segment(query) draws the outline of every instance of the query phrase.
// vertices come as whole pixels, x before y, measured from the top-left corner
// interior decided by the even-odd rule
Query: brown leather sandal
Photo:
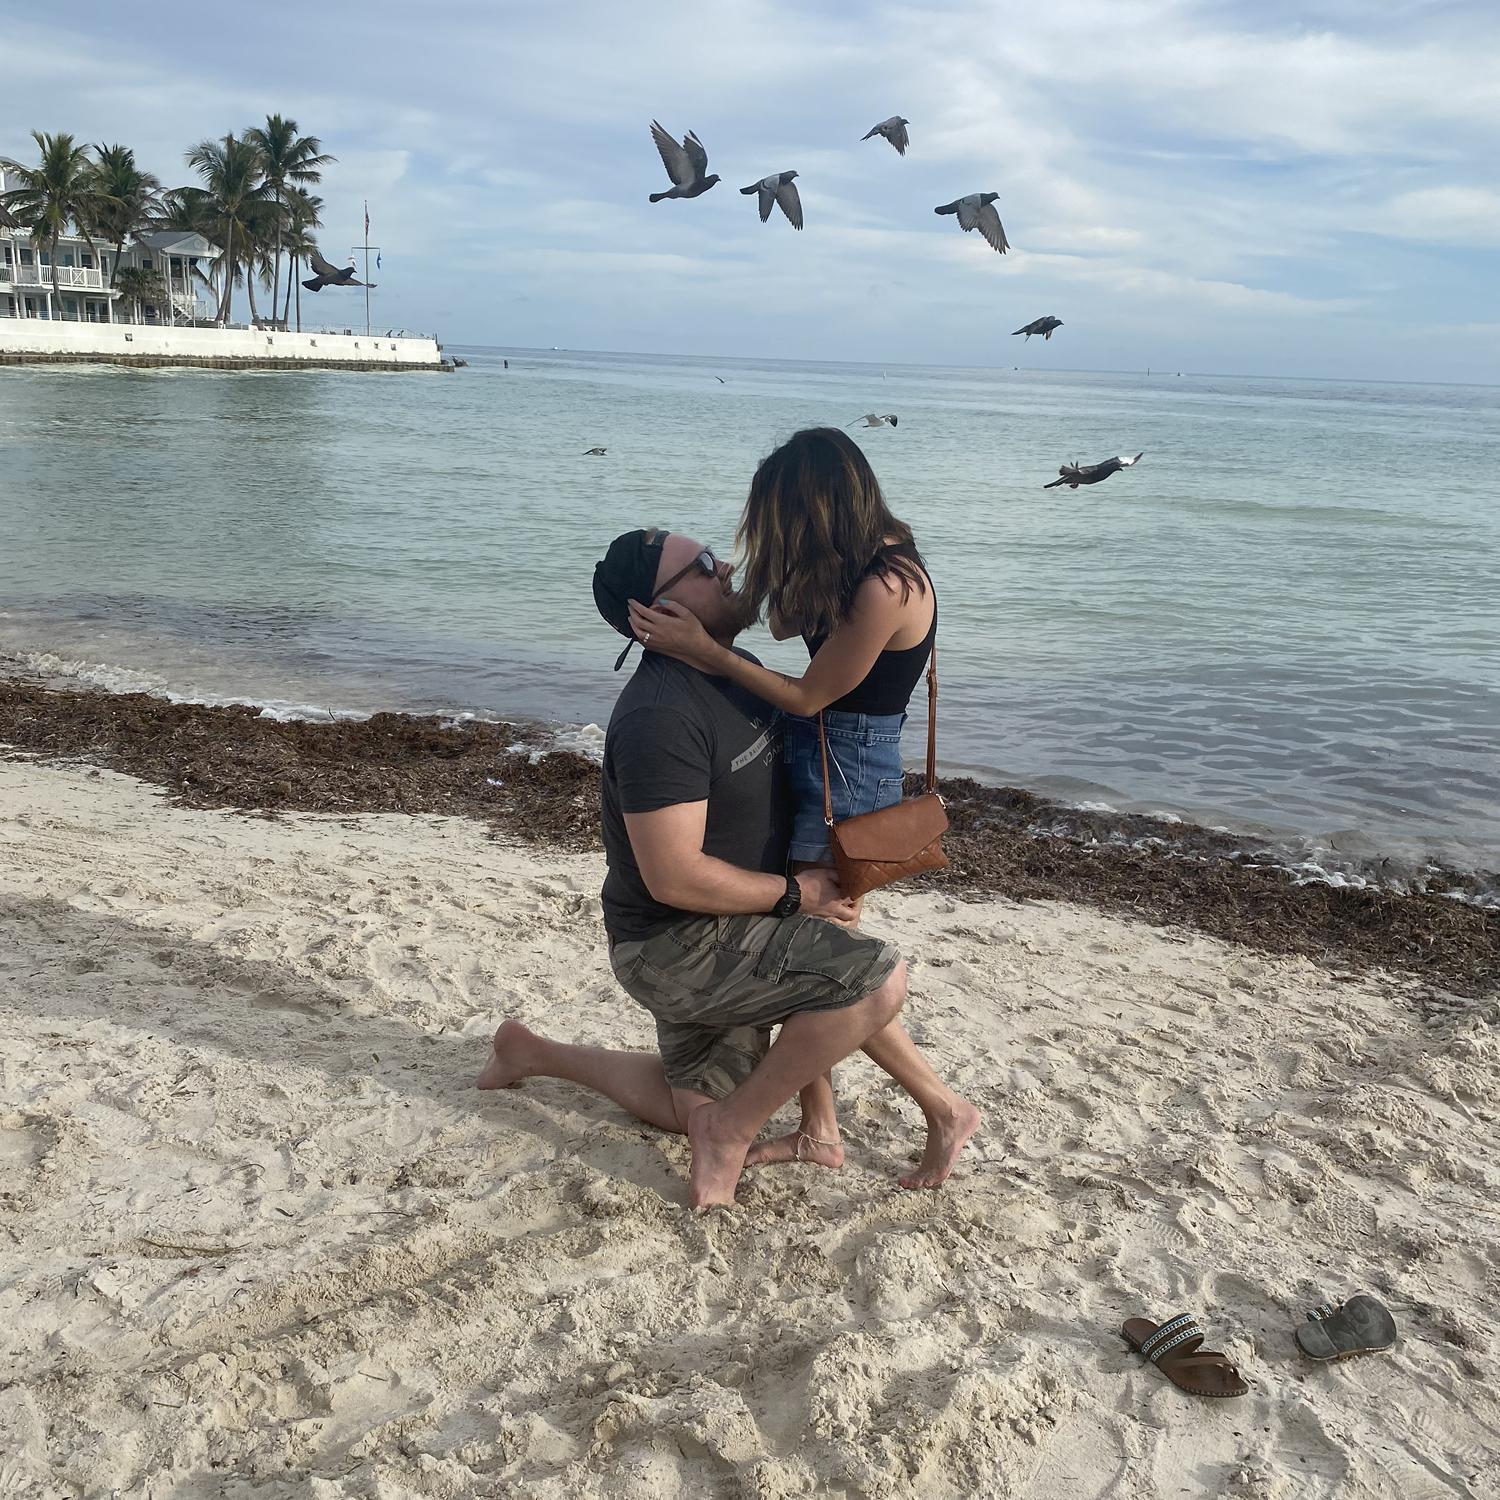
[[[1223,1398],[1245,1395],[1250,1389],[1231,1361],[1223,1353],[1201,1349],[1204,1335],[1195,1318],[1189,1314],[1178,1314],[1158,1326],[1143,1318],[1127,1319],[1123,1325],[1122,1335],[1133,1348],[1157,1365],[1164,1375],[1181,1389],[1201,1396]]]

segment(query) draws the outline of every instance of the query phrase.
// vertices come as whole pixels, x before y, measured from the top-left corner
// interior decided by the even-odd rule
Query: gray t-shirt
[[[605,926],[613,940],[642,939],[689,914],[653,899],[636,864],[623,815],[654,811],[676,804],[708,801],[704,852],[743,869],[780,874],[787,869],[790,819],[777,710],[726,678],[711,677],[668,657],[647,653],[617,700],[607,732],[602,775],[602,832],[609,867],[602,894]]]

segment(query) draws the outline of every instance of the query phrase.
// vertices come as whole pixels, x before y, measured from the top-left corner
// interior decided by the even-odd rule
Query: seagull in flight
[[[993,191],[968,195],[936,208],[934,212],[940,215],[957,215],[960,227],[967,232],[979,228],[986,241],[1000,254],[1007,253],[1009,243],[997,212],[993,206],[999,195]]]
[[[1042,335],[1045,339],[1050,340],[1052,332],[1063,325],[1062,320],[1052,316],[1047,316],[1033,321],[1014,331],[1012,336],[1024,334],[1027,340],[1034,334]]]
[[[355,278],[355,268],[353,264],[343,268],[337,267],[329,262],[314,247],[309,256],[309,264],[316,274],[313,278],[302,281],[302,285],[311,292],[317,292],[330,285],[349,286],[364,286],[365,284]],[[371,283],[372,288],[377,284]]]
[[[743,195],[759,194],[759,217],[763,223],[768,221],[773,206],[779,206],[785,216],[795,229],[800,231],[803,227],[803,213],[799,195],[794,183],[799,172],[790,170],[772,174],[740,190]]]
[[[607,454],[607,447],[594,447],[586,451],[582,456],[603,456]]]
[[[1091,465],[1081,466],[1076,463],[1062,466],[1059,471],[1059,478],[1044,486],[1048,489],[1064,485],[1076,490],[1078,486],[1099,483],[1121,469],[1133,466],[1143,457],[1143,453],[1138,453],[1132,457],[1122,456],[1112,457]]]
[[[860,140],[867,140],[878,135],[888,141],[900,155],[904,156],[909,142],[907,128],[909,121],[901,116],[893,116],[873,126]]]
[[[898,417],[893,414],[881,415],[870,413],[846,425],[851,426],[863,425],[868,428],[876,428],[889,425],[895,428],[898,424]]]
[[[669,190],[648,195],[651,203],[671,198],[695,198],[720,181],[719,174],[707,174],[707,153],[700,140],[690,131],[680,144],[654,119],[651,125],[651,134],[673,186]]]

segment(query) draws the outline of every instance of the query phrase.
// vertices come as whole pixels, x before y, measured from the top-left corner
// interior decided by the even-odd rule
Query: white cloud
[[[1381,208],[1374,226],[1377,232],[1419,241],[1432,241],[1471,246],[1500,247],[1500,193],[1492,189],[1467,186],[1445,186],[1406,192],[1396,196]]]

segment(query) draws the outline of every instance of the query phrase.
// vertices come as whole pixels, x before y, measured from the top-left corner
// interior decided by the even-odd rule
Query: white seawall
[[[205,365],[215,368],[270,368],[321,367],[379,369],[440,369],[442,359],[435,339],[428,337],[391,338],[380,335],[311,333],[140,325],[75,323],[30,319],[0,318],[0,364],[94,361],[137,365]]]

